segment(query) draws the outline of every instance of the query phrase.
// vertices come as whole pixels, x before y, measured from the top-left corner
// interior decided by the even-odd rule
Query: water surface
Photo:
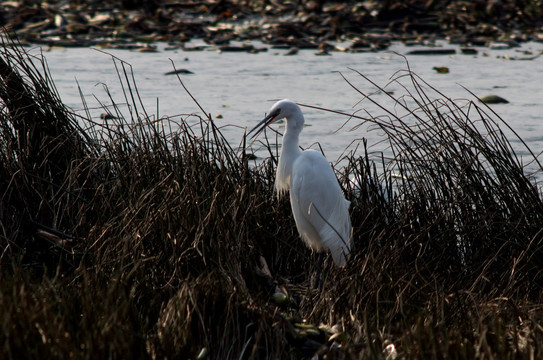
[[[289,98],[297,102],[350,113],[358,109],[376,117],[384,113],[367,101],[359,103],[363,97],[341,78],[340,72],[362,92],[371,93],[376,89],[349,68],[358,70],[377,84],[384,86],[400,71],[407,68],[405,59],[393,52],[404,54],[414,49],[398,43],[392,45],[387,52],[348,53],[332,52],[330,56],[316,56],[315,50],[301,50],[296,56],[284,56],[287,50],[270,49],[256,54],[230,52],[220,53],[214,50],[201,51],[165,50],[162,44],[157,53],[145,53],[123,50],[106,50],[111,54],[131,64],[139,91],[148,113],[157,116],[200,113],[198,108],[181,86],[176,76],[165,76],[166,72],[173,70],[172,60],[177,69],[187,69],[195,73],[181,76],[187,87],[207,112],[211,114],[219,125],[237,125],[224,128],[224,134],[234,147],[240,143],[245,127],[250,128],[263,118],[275,99]],[[543,132],[541,92],[543,73],[543,57],[532,61],[508,60],[512,57],[529,57],[523,51],[529,51],[534,54],[543,49],[543,44],[527,43],[520,48],[500,50],[478,48],[478,55],[457,54],[452,56],[408,56],[409,66],[427,82],[451,99],[474,99],[462,86],[479,96],[495,94],[507,99],[511,103],[492,106],[499,116],[515,129],[537,154],[543,149]],[[77,83],[81,88],[92,111],[92,115],[97,118],[104,112],[96,98],[104,103],[110,104],[102,85],[107,86],[117,102],[124,102],[116,68],[110,56],[90,48],[64,48],[44,52],[52,75],[63,101],[75,110],[82,109]],[[301,146],[308,147],[319,143],[330,161],[336,161],[350,144],[357,139],[366,138],[372,150],[386,150],[381,132],[362,127],[350,131],[360,122],[354,119],[342,127],[346,117],[304,107],[307,126],[301,136]],[[396,112],[393,102],[383,93],[372,96],[379,103]],[[397,84],[393,83],[386,87],[398,97],[406,92]],[[446,74],[437,73],[433,67],[447,66],[450,71]],[[526,153],[519,142],[512,140],[520,154]],[[442,47],[459,49],[453,45],[439,43]]]

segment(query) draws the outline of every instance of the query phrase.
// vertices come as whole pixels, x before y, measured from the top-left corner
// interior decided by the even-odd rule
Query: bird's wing
[[[318,249],[326,248],[330,250],[335,261],[339,266],[344,265],[351,246],[351,234],[352,230],[350,218],[348,211],[348,203],[345,199],[334,172],[326,159],[317,151],[308,150],[303,152],[293,165],[290,194],[292,207],[298,230],[309,246]]]

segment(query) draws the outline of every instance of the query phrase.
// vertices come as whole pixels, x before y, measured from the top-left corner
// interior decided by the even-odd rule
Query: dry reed
[[[8,39],[0,51],[0,131],[1,147],[0,179],[2,194],[0,212],[0,327],[3,334],[2,358],[303,358],[319,354],[328,358],[384,358],[393,344],[400,358],[526,358],[542,356],[541,258],[543,206],[538,192],[501,129],[507,125],[489,109],[471,102],[461,107],[408,70],[393,79],[406,87],[404,97],[393,98],[400,113],[381,108],[386,115],[363,118],[385,132],[394,158],[384,159],[380,175],[367,156],[348,155],[346,169],[340,181],[353,205],[352,216],[355,229],[355,251],[346,269],[330,268],[321,290],[310,290],[314,256],[298,239],[287,199],[278,201],[272,193],[276,152],[269,148],[270,157],[255,165],[243,143],[238,151],[231,147],[211,119],[194,114],[153,120],[142,108],[129,65],[117,59],[120,80],[125,84],[124,100],[134,109],[125,117],[115,102],[108,109],[116,118],[98,124],[73,114],[60,100],[48,73],[36,68],[24,49]],[[278,305],[269,297],[276,285],[289,291],[289,301]],[[267,261],[272,278],[261,277],[261,256]],[[357,176],[361,182],[357,193],[349,183],[347,173]],[[397,194],[386,202],[380,185]],[[366,102],[374,99],[361,93]]]

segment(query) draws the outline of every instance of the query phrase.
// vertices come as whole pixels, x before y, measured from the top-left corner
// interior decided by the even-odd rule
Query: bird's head
[[[303,117],[300,109],[298,105],[292,101],[287,99],[278,101],[274,104],[270,110],[269,114],[252,129],[247,135],[251,134],[252,132],[256,131],[251,138],[255,138],[259,133],[269,125],[275,122],[284,118],[289,122],[289,120],[293,121],[290,126],[295,126],[301,128],[303,125]]]

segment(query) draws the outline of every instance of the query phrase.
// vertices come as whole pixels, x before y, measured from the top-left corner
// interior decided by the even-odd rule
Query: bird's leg
[[[318,253],[317,254],[316,265],[316,269],[311,281],[313,290],[314,289],[318,289],[322,288],[323,282],[323,269],[325,256],[328,255],[324,252],[320,252]]]

